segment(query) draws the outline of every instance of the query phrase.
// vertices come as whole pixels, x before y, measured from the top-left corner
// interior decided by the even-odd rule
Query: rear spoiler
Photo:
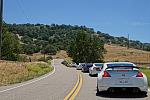
[[[112,66],[105,69],[113,68],[112,69],[119,67],[128,67],[133,69],[134,68],[140,69],[139,68],[141,67],[133,66]]]

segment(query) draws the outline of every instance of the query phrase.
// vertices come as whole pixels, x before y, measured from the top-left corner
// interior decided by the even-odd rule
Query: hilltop
[[[70,25],[66,25],[62,24],[63,25],[53,24],[49,25],[39,24],[31,24],[27,23],[29,24],[6,24],[7,27],[9,32],[16,34],[19,39],[23,49],[23,53],[27,53],[31,54],[41,52],[39,51],[43,51],[44,48],[47,48],[47,52],[48,52],[51,54],[56,54],[57,51],[62,50],[67,50],[68,46],[68,45],[75,37],[78,31],[79,30],[83,30],[87,33],[95,35],[97,35],[102,39],[105,44],[113,44],[118,45],[123,47],[127,47],[128,46],[128,42],[130,42],[130,48],[132,48],[146,51],[150,51],[150,43],[143,43],[139,41],[135,40],[129,40],[125,37],[115,37],[105,33],[99,31],[95,32],[93,28],[88,28],[85,26],[81,26],[73,25],[75,26]]]

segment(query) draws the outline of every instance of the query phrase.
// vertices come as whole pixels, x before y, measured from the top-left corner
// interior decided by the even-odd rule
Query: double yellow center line
[[[82,77],[81,73],[77,72],[78,76],[78,78],[77,82],[74,87],[70,92],[64,99],[65,100],[74,100],[75,96],[77,95],[81,88],[83,80],[82,81]]]

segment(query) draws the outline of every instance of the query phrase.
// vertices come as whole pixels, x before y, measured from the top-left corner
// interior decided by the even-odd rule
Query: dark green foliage
[[[93,34],[97,34],[100,39],[104,41],[104,43],[111,44],[117,44],[123,46],[128,46],[128,39],[124,37],[118,37],[110,36],[109,34],[103,33],[99,31],[98,32],[94,32],[94,29],[85,27],[86,26],[80,26],[74,25],[76,26],[67,25],[61,24],[63,25],[53,24],[49,25],[39,24],[31,24],[27,23],[29,24],[7,24],[8,30],[10,32],[15,34],[19,34],[19,36],[22,36],[21,41],[25,46],[30,47],[32,48],[30,49],[24,50],[24,48],[23,47],[23,52],[27,54],[31,54],[37,52],[43,51],[44,48],[48,45],[54,46],[57,51],[60,50],[67,50],[67,49],[69,45],[75,38],[78,31],[85,31],[86,33]],[[150,51],[150,44],[145,44],[138,41],[136,41],[130,40],[130,48],[135,48]],[[31,45],[34,46],[35,50],[31,46]]]
[[[78,63],[83,62],[91,63],[96,62],[102,62],[103,60],[103,55],[105,51],[104,46],[104,42],[96,35],[87,33],[86,31],[78,31],[76,38],[75,37],[74,41],[71,42],[69,47],[68,50],[68,54],[72,57],[74,61]]]
[[[20,50],[20,46],[19,39],[13,34],[9,32],[5,31],[3,32],[2,43],[2,59],[5,60],[17,60],[19,56]]]
[[[47,45],[41,52],[42,54],[46,54],[55,55],[57,51],[55,47],[52,45]]]
[[[30,37],[26,35],[22,37],[21,40],[23,43],[29,44],[33,43],[33,39]]]
[[[36,45],[32,44],[22,44],[23,53],[28,54],[26,55],[30,55],[34,53],[38,53],[40,50]]]

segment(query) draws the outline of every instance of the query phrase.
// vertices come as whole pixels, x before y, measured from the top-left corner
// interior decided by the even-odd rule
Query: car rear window
[[[85,66],[85,64],[80,64],[83,66]]]
[[[107,64],[107,65],[109,68],[114,67],[134,67],[134,65],[132,64]]]
[[[88,64],[85,66],[90,67],[94,66],[92,65],[94,64]]]
[[[103,64],[95,64],[95,66],[101,66],[102,68]]]

